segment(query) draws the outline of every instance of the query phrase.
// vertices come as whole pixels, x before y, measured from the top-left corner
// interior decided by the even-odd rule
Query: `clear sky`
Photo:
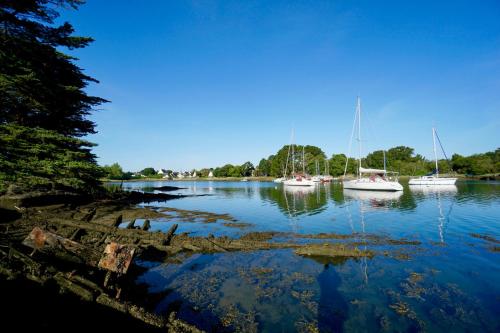
[[[89,93],[111,100],[92,116],[99,133],[88,138],[99,145],[95,150],[101,164],[119,163],[127,170],[139,170],[148,166],[182,170],[249,161],[256,163],[289,142],[291,129],[295,127],[296,143],[318,145],[328,154],[346,152],[351,131],[357,94],[362,98],[364,152],[406,144],[427,157],[432,157],[431,126],[436,126],[448,154],[469,154],[493,150],[499,146],[500,130],[500,4],[499,0],[465,1],[148,1],[89,0],[77,11],[65,11],[60,19],[73,23],[77,35],[93,37],[96,41],[88,48],[69,52],[81,59],[78,63],[88,74],[100,80],[100,84],[89,86]]]

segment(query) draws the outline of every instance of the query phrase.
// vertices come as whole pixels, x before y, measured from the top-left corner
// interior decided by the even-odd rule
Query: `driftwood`
[[[11,247],[9,250],[9,253],[8,258],[11,259],[13,258],[19,261],[24,264],[24,266],[30,270],[31,274],[40,274],[40,273],[42,269],[42,265],[23,253]]]
[[[75,294],[82,298],[84,300],[89,301],[93,301],[95,297],[93,293],[84,287],[72,281],[67,278],[61,273],[59,272],[54,276],[54,280],[57,282],[60,287],[66,290],[70,291]]]
[[[59,253],[61,257],[66,257],[68,252],[80,259],[84,262],[92,266],[96,266],[99,259],[100,255],[97,251],[74,241],[60,236],[56,234],[43,230],[37,227],[35,227],[23,242],[23,245],[33,248],[35,250],[44,251],[46,248],[56,252],[59,251],[63,253]]]
[[[158,327],[163,328],[167,326],[167,321],[163,318],[151,313],[147,311],[143,308],[133,305],[128,305],[108,296],[107,294],[102,294],[97,297],[96,302],[100,304],[114,309],[120,312],[129,314],[133,317],[142,321],[150,325]]]
[[[100,224],[90,222],[90,223],[58,219],[52,219],[46,223],[58,227],[65,226],[75,228],[79,228],[91,232],[104,234],[101,240],[102,243],[109,236],[121,237],[123,242],[135,243],[136,238],[147,243],[154,243],[163,244],[165,240],[165,234],[161,233],[153,233],[139,229],[123,229],[111,226]]]
[[[196,333],[202,333],[205,331],[202,331],[188,324],[183,321],[176,318],[176,312],[174,311],[170,313],[168,320],[167,326],[168,332],[175,332]]]
[[[79,228],[78,229],[77,228],[71,236],[70,239],[73,240],[77,240],[84,234],[84,230],[83,230]]]
[[[151,227],[150,220],[148,219],[146,219],[143,224],[142,229],[144,231],[148,231]]]
[[[112,226],[117,227],[122,223],[123,217],[121,214],[119,215],[115,218],[115,219],[112,224]]]
[[[127,271],[132,261],[134,255],[135,249],[129,246],[123,245],[113,242],[109,243],[104,250],[104,256],[100,260],[98,264],[98,268],[103,268],[116,273],[125,274]]]
[[[82,219],[82,221],[89,222],[93,219],[96,214],[97,211],[95,207],[93,207]]]
[[[126,229],[135,229],[135,224],[136,220],[134,218],[132,221],[127,224]]]
[[[171,240],[174,234],[178,227],[178,224],[175,224],[167,231],[165,239],[162,245],[170,245]]]

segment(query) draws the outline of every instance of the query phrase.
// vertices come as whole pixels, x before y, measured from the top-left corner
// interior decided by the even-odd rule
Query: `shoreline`
[[[151,181],[166,182],[168,181],[173,182],[205,181],[235,182],[237,182],[246,179],[250,182],[271,182],[277,178],[273,177],[213,177],[209,178],[207,177],[185,178],[180,179],[178,178],[174,179],[158,178],[145,178],[124,180],[104,179],[100,179],[104,183],[129,182]],[[459,180],[468,180],[491,181],[500,181],[500,174],[470,175],[459,174],[453,175],[444,174],[440,176],[455,177]],[[402,175],[397,178],[405,180],[420,176],[417,176]],[[355,177],[352,175],[348,175],[345,177]]]

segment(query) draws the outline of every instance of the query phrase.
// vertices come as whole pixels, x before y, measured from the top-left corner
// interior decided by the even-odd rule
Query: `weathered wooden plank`
[[[25,239],[22,243],[24,245],[41,251],[46,248],[57,250],[67,251],[75,255],[80,258],[89,265],[95,266],[98,262],[99,256],[98,252],[79,243],[50,232],[43,230],[36,226]]]
[[[98,267],[114,272],[122,274],[126,273],[132,261],[134,254],[135,250],[132,246],[123,245],[113,242],[109,243],[104,250],[104,254],[99,262]]]

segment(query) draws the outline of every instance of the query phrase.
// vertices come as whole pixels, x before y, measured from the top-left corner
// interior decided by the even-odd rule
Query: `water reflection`
[[[281,212],[290,217],[297,217],[303,215],[312,215],[319,214],[327,208],[328,198],[326,190],[320,186],[308,187],[293,187],[277,186],[273,188],[260,188],[260,195],[262,199],[269,201],[277,205]]]
[[[338,290],[341,283],[339,276],[334,267],[329,264],[325,264],[322,272],[317,276],[317,280],[320,290],[320,297],[318,307],[318,330],[321,332],[342,332],[344,323],[348,316],[348,305],[343,296]]]
[[[429,185],[425,186],[419,185],[411,185],[410,190],[414,193],[424,195],[428,199],[434,197],[436,201],[436,205],[438,210],[438,230],[440,242],[443,243],[445,242],[445,230],[449,224],[450,219],[450,215],[454,204],[454,200],[450,200],[449,207],[446,209],[444,206],[445,202],[441,197],[448,196],[454,196],[458,192],[458,188],[454,185]]]
[[[348,204],[345,207],[346,213],[350,228],[351,228],[351,233],[355,234],[355,233],[359,234],[359,240],[366,245],[363,245],[363,250],[367,251],[366,240],[366,232],[365,213],[369,210],[367,205],[363,200],[359,200],[359,223],[360,229],[358,230],[355,225],[351,211]],[[368,261],[366,257],[362,257],[359,262],[359,266],[364,283],[368,285]],[[355,193],[348,193],[352,190],[343,190],[348,192],[346,196],[350,194],[356,197]],[[373,200],[373,195],[369,200]],[[378,205],[374,207],[382,207]],[[352,191],[355,192],[360,192],[358,191]]]
[[[456,185],[409,185],[411,192],[416,193],[428,194],[439,193],[444,193],[453,194],[458,192],[458,189]]]
[[[369,207],[376,209],[387,209],[394,205],[403,195],[402,191],[393,192],[375,191],[364,191],[345,189],[343,191],[345,197],[351,199],[357,200],[363,202],[368,203]]]
[[[200,234],[240,235],[252,231],[290,231],[290,224],[296,223],[302,233],[321,233],[355,234],[352,240],[360,250],[365,250],[373,235],[421,241],[422,245],[369,245],[368,249],[377,251],[375,258],[307,260],[295,255],[292,249],[237,253],[206,254],[201,258],[186,256],[183,264],[168,263],[150,270],[141,280],[159,291],[174,290],[156,309],[161,313],[178,304],[181,318],[199,325],[209,332],[223,318],[225,322],[232,318],[231,325],[238,325],[239,331],[253,331],[240,325],[249,323],[263,332],[316,331],[415,331],[423,329],[420,323],[429,331],[493,331],[498,328],[498,303],[494,296],[499,295],[499,270],[495,239],[499,239],[499,220],[500,187],[496,184],[463,181],[452,187],[405,186],[404,192],[392,193],[344,190],[339,184],[322,185],[308,189],[289,189],[270,183],[244,183],[200,182],[192,189],[200,193],[212,191],[214,196],[192,197],[160,204],[173,207],[231,214],[240,221],[253,224],[244,230],[221,227],[220,223],[182,223],[183,231],[200,230]],[[404,316],[394,311],[395,305],[408,309]],[[490,238],[470,238],[471,233],[486,235]],[[173,184],[191,188],[191,184]],[[448,246],[437,246],[440,241]],[[390,255],[383,255],[387,248]]]

